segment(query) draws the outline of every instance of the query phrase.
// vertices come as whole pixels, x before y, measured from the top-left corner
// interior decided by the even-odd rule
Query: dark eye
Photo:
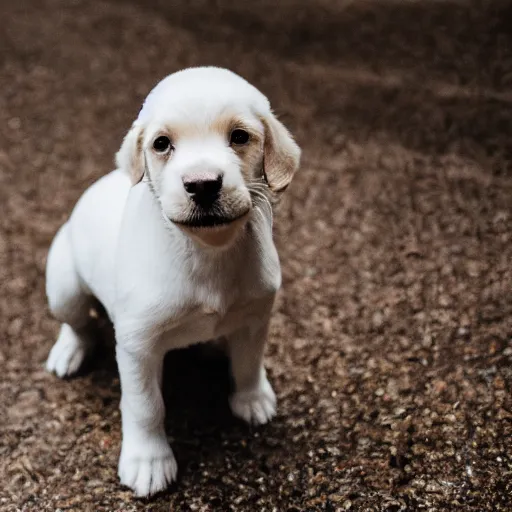
[[[231,132],[230,141],[231,144],[240,145],[246,144],[249,140],[249,134],[247,131],[240,129],[236,129]]]
[[[171,143],[170,139],[166,136],[160,136],[154,140],[153,145],[154,150],[159,153],[163,153],[167,151],[171,148]]]

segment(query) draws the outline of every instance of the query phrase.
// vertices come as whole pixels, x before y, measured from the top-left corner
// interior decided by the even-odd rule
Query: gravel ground
[[[7,0],[0,2],[0,369],[0,510],[54,510],[335,511],[512,511],[512,151],[512,39],[507,20],[512,18],[509,1],[296,0],[237,2],[222,0],[164,1]],[[231,418],[227,408],[227,365],[223,358],[194,349],[170,354],[166,366],[167,431],[181,469],[178,483],[152,500],[136,500],[118,484],[116,469],[120,443],[119,384],[108,328],[104,328],[105,345],[81,376],[65,382],[45,373],[42,366],[58,330],[50,315],[44,297],[44,265],[49,242],[83,190],[112,167],[114,154],[148,90],[166,74],[188,65],[214,64],[233,68],[265,91],[304,149],[303,166],[278,213],[276,236],[283,264],[284,288],[275,310],[268,349],[268,369],[279,399],[279,416],[265,428],[252,429]]]

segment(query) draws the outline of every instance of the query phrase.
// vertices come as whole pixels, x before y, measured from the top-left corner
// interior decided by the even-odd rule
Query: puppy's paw
[[[177,464],[171,448],[166,439],[147,443],[134,445],[129,442],[123,441],[123,446],[120,459],[118,472],[121,483],[131,488],[137,497],[147,497],[163,490],[172,482],[176,480],[177,472]]]
[[[89,348],[89,343],[83,339],[67,324],[63,324],[58,338],[51,350],[46,365],[46,369],[50,372],[54,372],[57,376],[61,378],[72,375],[78,371],[86,356]]]
[[[252,390],[243,390],[235,392],[230,399],[230,404],[233,414],[251,424],[256,425],[265,424],[275,416],[276,412],[276,397],[271,385],[265,376],[257,388]]]

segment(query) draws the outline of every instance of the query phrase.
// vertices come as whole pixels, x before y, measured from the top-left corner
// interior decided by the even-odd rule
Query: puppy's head
[[[128,172],[134,185],[146,177],[160,203],[163,215],[195,239],[209,246],[225,246],[235,239],[248,218],[255,198],[280,193],[286,189],[299,165],[300,150],[285,127],[276,119],[265,96],[238,75],[220,68],[206,67],[187,69],[168,76],[151,91],[116,157],[118,167]]]

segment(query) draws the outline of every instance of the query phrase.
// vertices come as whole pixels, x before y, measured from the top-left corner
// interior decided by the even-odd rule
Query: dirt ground
[[[112,510],[275,511],[499,511],[512,510],[512,64],[511,3],[502,1],[438,0],[297,0],[233,2],[226,0],[155,1],[131,0],[5,0],[0,3],[0,505],[1,511],[108,511]],[[303,165],[278,214],[276,237],[283,264],[284,282],[273,320],[268,351],[268,369],[279,399],[279,416],[265,428],[252,429],[231,418],[227,406],[227,361],[193,349],[169,355],[166,367],[167,431],[179,464],[179,482],[153,500],[136,500],[117,483],[117,462],[120,444],[119,383],[110,342],[79,377],[63,382],[42,369],[59,327],[48,312],[44,291],[44,263],[51,239],[84,189],[113,166],[113,156],[147,92],[161,77],[184,66],[216,64],[238,71],[267,94],[304,149]]]

